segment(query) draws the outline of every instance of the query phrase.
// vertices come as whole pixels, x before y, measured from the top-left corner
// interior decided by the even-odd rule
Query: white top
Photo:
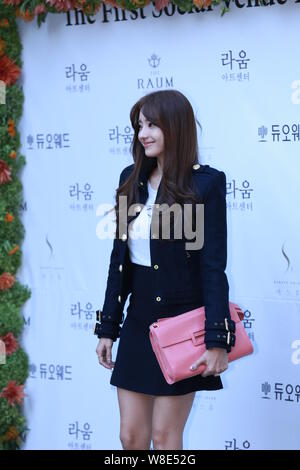
[[[128,237],[129,254],[131,262],[146,266],[151,266],[150,245],[150,233],[152,213],[153,205],[155,201],[158,189],[154,190],[148,180],[147,186],[149,196],[140,214],[129,224]]]

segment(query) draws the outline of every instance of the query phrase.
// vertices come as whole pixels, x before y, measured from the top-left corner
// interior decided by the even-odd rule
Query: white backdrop
[[[231,365],[222,376],[224,389],[216,392],[198,392],[184,434],[184,449],[299,449],[300,389],[300,282],[299,221],[300,73],[295,51],[300,40],[299,21],[300,6],[291,2],[285,5],[239,9],[232,5],[230,13],[221,18],[219,9],[203,13],[181,14],[171,6],[159,14],[151,4],[136,14],[126,12],[123,22],[121,11],[107,6],[88,21],[71,14],[50,15],[40,29],[34,24],[19,22],[23,51],[24,114],[21,124],[23,152],[28,162],[23,172],[25,238],[22,270],[18,278],[32,288],[32,296],[24,308],[25,328],[22,342],[30,357],[30,376],[27,382],[25,408],[29,430],[25,449],[121,449],[119,438],[119,415],[116,388],[109,384],[110,371],[99,366],[95,352],[97,339],[93,334],[95,310],[103,305],[112,239],[99,240],[95,231],[100,219],[95,213],[99,204],[112,203],[121,170],[133,161],[129,149],[132,131],[128,112],[134,102],[147,92],[175,87],[188,97],[203,128],[199,136],[200,161],[224,171],[227,177],[228,245],[227,273],[230,286],[230,300],[239,303],[246,312],[245,325],[254,345],[255,353]],[[114,343],[113,360],[119,343]]]

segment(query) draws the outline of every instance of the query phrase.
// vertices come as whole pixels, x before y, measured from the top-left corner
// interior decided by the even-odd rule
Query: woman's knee
[[[182,444],[182,431],[176,431],[174,428],[173,430],[160,428],[162,429],[155,428],[152,432],[152,437],[153,445],[154,449],[172,449],[172,448],[176,449],[181,448]]]
[[[122,446],[124,450],[145,450],[149,449],[151,441],[151,430],[141,432],[141,430],[137,429],[121,428],[120,435],[120,439]]]
[[[183,434],[184,428],[190,412],[195,394],[193,391],[192,393],[181,396],[162,396],[155,399],[153,415],[152,430],[152,435],[153,445],[155,449],[182,449]]]
[[[167,430],[159,429],[153,429],[152,434],[152,439],[154,448],[157,448],[166,444],[170,436],[170,434]]]
[[[123,449],[128,450],[135,448],[137,439],[137,434],[134,432],[127,430],[121,430],[120,433],[120,440],[122,444]]]

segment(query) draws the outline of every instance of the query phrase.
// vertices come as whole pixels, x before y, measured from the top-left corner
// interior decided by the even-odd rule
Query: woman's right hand
[[[98,356],[99,363],[106,368],[111,369],[114,367],[115,363],[111,360],[112,358],[112,350],[113,340],[109,338],[100,338],[96,350],[96,352]]]

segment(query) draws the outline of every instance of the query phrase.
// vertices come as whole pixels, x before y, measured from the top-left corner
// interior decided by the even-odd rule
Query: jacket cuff
[[[231,351],[231,347],[235,345],[235,341],[236,339],[235,335],[232,331],[228,330],[208,330],[205,332],[205,336],[204,340],[207,348],[216,347],[224,348],[229,352]]]
[[[205,319],[205,331],[222,330],[224,333],[229,331],[233,333],[235,333],[236,329],[236,326],[234,321],[230,318],[224,318],[223,320],[219,320],[213,321]]]
[[[104,338],[109,338],[115,341],[120,337],[120,332],[121,328],[120,325],[114,322],[100,322],[102,323],[97,323],[95,324],[94,333],[99,339],[103,337]]]
[[[236,327],[235,322],[230,318],[218,319],[213,321],[206,319],[205,324],[205,336],[204,340],[207,348],[208,349],[215,347],[223,348],[227,350],[227,352],[231,352],[231,347],[235,345],[235,341],[236,339],[235,335]]]
[[[94,329],[94,333],[99,339],[103,337],[105,338],[109,338],[115,341],[120,337],[121,326],[120,323],[110,320],[103,320],[103,317],[102,312],[99,308],[97,311],[96,309],[96,321]]]

